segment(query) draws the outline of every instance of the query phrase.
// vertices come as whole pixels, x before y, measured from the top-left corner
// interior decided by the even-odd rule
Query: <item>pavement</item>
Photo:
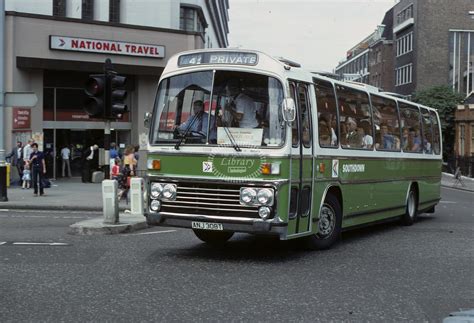
[[[6,210],[10,209],[33,210],[51,210],[74,211],[97,213],[103,212],[102,201],[102,187],[101,183],[82,183],[80,176],[66,179],[51,180],[51,187],[44,189],[45,194],[42,196],[34,196],[33,189],[23,189],[17,185],[11,185],[7,190],[8,201],[4,202],[0,202],[0,209]],[[146,228],[146,218],[142,215],[134,215],[130,214],[131,204],[124,200],[119,201],[119,222],[116,224],[104,224],[104,216],[99,216],[83,221],[74,224],[70,226],[70,233],[83,235],[104,234],[113,234],[130,232]]]
[[[34,197],[32,189],[23,189],[18,186],[10,186],[7,192],[8,198],[8,202],[0,202],[0,209],[44,210],[59,210],[91,212],[102,212],[102,192],[101,183],[82,183],[80,177],[75,178],[59,179],[53,182],[50,188],[45,189],[45,196]],[[145,216],[137,216],[131,215],[129,211],[131,205],[122,199],[119,204],[119,224],[103,224],[103,217],[99,217],[80,222],[71,226],[71,233],[76,234],[110,234],[128,232],[141,229],[146,228]],[[455,180],[453,175],[446,173],[442,173],[442,186],[462,190],[474,192],[474,179],[462,176],[461,181]]]
[[[441,185],[445,187],[453,188],[467,191],[471,191],[474,192],[474,178],[472,178],[463,176],[462,175],[460,180],[456,180],[452,174],[446,173],[442,173],[442,180]]]
[[[51,180],[51,187],[44,189],[44,196],[35,197],[32,188],[28,189],[23,189],[19,186],[15,185],[11,185],[7,190],[8,202],[0,202],[0,208],[9,209],[38,210],[58,210],[85,211],[102,212],[102,187],[101,183],[82,183],[80,176],[71,178]],[[120,200],[119,208],[122,212],[130,208],[130,204],[127,205],[126,200]]]

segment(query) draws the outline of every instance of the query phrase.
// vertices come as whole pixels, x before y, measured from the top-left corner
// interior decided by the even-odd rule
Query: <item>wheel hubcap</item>
[[[336,219],[335,213],[333,209],[328,205],[324,204],[321,209],[319,223],[318,228],[319,226],[319,235],[323,237],[329,236],[333,231],[335,227]]]

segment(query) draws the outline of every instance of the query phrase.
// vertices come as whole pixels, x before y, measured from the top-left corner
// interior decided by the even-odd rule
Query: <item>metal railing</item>
[[[443,163],[443,171],[449,173],[454,174],[458,166],[460,169],[461,173],[463,176],[474,177],[474,156],[467,157],[465,156],[454,156],[452,157],[448,157]]]

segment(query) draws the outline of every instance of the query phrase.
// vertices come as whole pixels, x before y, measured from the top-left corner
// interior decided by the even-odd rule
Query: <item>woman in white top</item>
[[[372,149],[373,145],[373,137],[370,135],[371,131],[371,127],[370,123],[364,121],[360,123],[360,128],[359,126],[358,130],[362,137],[362,148],[367,149]]]

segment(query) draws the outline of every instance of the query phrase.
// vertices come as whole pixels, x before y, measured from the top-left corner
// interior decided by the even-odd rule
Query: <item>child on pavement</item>
[[[24,169],[22,179],[23,183],[22,184],[22,189],[30,189],[31,183],[31,177],[30,166],[28,162],[26,162],[24,166]]]

